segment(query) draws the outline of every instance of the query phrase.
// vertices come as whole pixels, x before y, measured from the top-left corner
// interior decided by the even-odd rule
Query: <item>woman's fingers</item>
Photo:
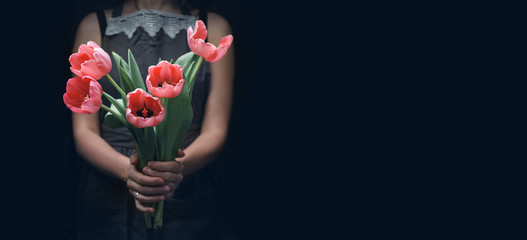
[[[129,179],[127,182],[127,187],[133,191],[136,191],[144,195],[161,195],[170,192],[170,187],[165,185],[159,186],[147,186],[141,185],[136,182]]]
[[[155,210],[151,207],[145,207],[141,202],[136,199],[135,200],[135,204],[137,209],[142,212],[148,212],[153,213],[154,211]]]
[[[167,198],[166,197],[165,195],[158,195],[152,196],[144,195],[136,191],[130,190],[129,190],[131,194],[135,197],[135,199],[140,201],[142,203],[153,203],[163,201]]]
[[[172,196],[175,190],[179,185],[183,178],[182,172],[183,166],[180,161],[170,161],[166,162],[152,161],[149,162],[147,167],[143,167],[143,173],[137,170],[138,159],[137,154],[133,154],[130,158],[130,167],[128,173],[128,178],[127,185],[131,194],[136,198],[136,207],[143,212],[148,212],[150,208],[144,206],[140,203],[150,203],[162,201]],[[177,159],[186,155],[183,151],[179,150],[177,154]]]
[[[143,172],[149,176],[153,177],[157,177],[161,178],[165,180],[165,182],[177,182],[177,183],[181,182],[182,178],[183,178],[182,174],[178,173],[169,172],[165,171],[158,171],[148,167],[143,168]]]
[[[135,165],[133,166],[137,165],[139,159],[138,158],[137,153],[135,153],[130,156],[130,161],[131,165]]]
[[[168,192],[164,194],[166,198],[168,198],[172,196],[179,185],[183,178],[183,175],[169,172],[161,172],[153,170],[147,167],[142,171],[151,176],[156,176],[165,179],[165,186],[169,186],[169,192]]]
[[[163,178],[165,181],[166,186],[170,191],[164,194],[167,198],[172,196],[175,190],[179,185],[183,178],[181,171],[183,167],[181,163],[177,161],[160,162],[152,161],[142,171],[149,176]]]
[[[140,172],[136,169],[136,165],[138,164],[138,159],[137,154],[133,154],[130,158],[130,165],[128,171],[128,179],[130,179],[142,185],[151,186],[156,186],[164,184],[164,179],[161,178],[148,176]]]
[[[163,201],[173,194],[173,188],[166,184],[166,182],[163,177],[167,177],[167,179],[172,179],[175,177],[169,176],[171,173],[163,174],[157,171],[155,172],[151,169],[147,167],[145,169],[153,175],[148,176],[138,171],[136,167],[139,161],[137,154],[133,154],[130,158],[130,164],[128,172],[128,179],[127,184],[130,193],[134,196],[137,209],[143,212],[154,212],[154,208],[144,206],[143,203],[153,203]],[[178,169],[180,168],[172,166],[173,169]],[[178,156],[182,154],[179,151]],[[163,165],[162,167],[167,167]]]
[[[169,192],[165,194],[165,197],[169,198],[170,196],[171,198],[174,193],[176,189],[179,185],[179,183],[175,184],[177,183],[168,183],[167,186],[169,186],[170,190]]]
[[[176,158],[181,158],[185,156],[185,155],[184,151],[183,151],[179,149],[176,155]]]
[[[135,182],[141,185],[148,186],[159,186],[164,184],[165,182],[163,178],[152,176],[148,176],[141,173],[139,173],[134,176],[130,176],[129,174],[129,178]]]
[[[154,170],[164,172],[168,172],[181,173],[183,168],[183,165],[178,161],[168,161],[164,162],[158,161],[150,161],[147,166]]]
[[[152,176],[148,176],[140,172],[132,165],[130,165],[128,173],[128,179],[136,182],[141,185],[150,186],[157,186],[161,185],[165,183],[165,181],[163,178]]]

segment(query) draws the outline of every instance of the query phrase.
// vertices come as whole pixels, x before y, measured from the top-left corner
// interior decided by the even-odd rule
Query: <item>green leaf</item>
[[[195,74],[200,67],[201,66],[202,58],[192,52],[190,52],[181,56],[176,60],[176,64],[180,65],[183,69],[183,76],[185,80],[185,83],[183,87],[182,92],[180,95],[182,94],[186,95],[191,99],[191,95],[194,83]]]
[[[128,50],[128,58],[129,62],[128,63],[130,68],[129,75],[129,76],[135,88],[141,88],[146,91],[147,91],[145,84],[140,72],[139,68],[131,51],[132,50]]]
[[[110,109],[115,110],[116,110],[116,112],[120,113],[123,118],[126,114],[126,112],[122,99],[115,99],[110,95],[105,92],[103,92],[103,94],[111,103]]]
[[[174,160],[178,149],[180,148],[192,121],[193,116],[193,112],[190,100],[186,95],[181,94],[176,97],[167,99],[167,102],[165,106],[166,113],[165,118],[162,123],[158,125],[156,131],[158,139],[158,144],[160,152],[160,157],[161,161],[165,161]]]
[[[122,67],[125,71],[125,72],[129,73],[130,72],[130,68],[126,61],[120,56],[117,53],[113,52],[112,51],[112,55],[116,64],[118,67]]]
[[[124,126],[122,122],[118,119],[118,117],[109,112],[108,111],[104,118],[106,122],[111,128],[116,129]],[[113,103],[110,107],[110,109],[114,110],[115,112],[119,112],[119,110]]]
[[[189,52],[179,57],[175,62],[175,63],[179,65],[186,71],[187,65],[191,63],[194,56],[198,56],[191,52]]]
[[[177,97],[164,99],[164,104],[166,112],[165,118],[162,123],[155,127],[156,131],[158,148],[160,155],[159,157],[161,161],[167,161],[174,160],[178,150],[181,146],[192,121],[193,116],[193,112],[191,104],[191,98],[190,94],[193,87],[193,80],[188,78],[196,74],[192,74],[199,68],[200,63],[196,63],[202,58],[193,53],[192,51],[179,57],[175,62],[183,68],[183,74],[185,81],[182,92]]]
[[[112,51],[112,55],[116,64],[120,65],[121,62],[125,63],[126,65],[126,63],[122,57],[120,57],[117,53],[113,52]],[[127,66],[126,68],[128,68]]]
[[[128,129],[135,134],[134,140],[136,141],[136,149],[139,156],[139,170],[146,166],[149,161],[159,161],[158,154],[156,137],[154,129],[152,127],[140,128],[132,127]]]
[[[121,79],[121,83],[122,82],[126,83],[123,85],[125,85],[123,90],[127,93],[128,93],[135,90],[136,88],[136,87],[132,81],[130,75],[123,66],[119,66],[119,71]]]
[[[127,93],[135,89],[135,87],[131,84],[129,76],[130,76],[130,68],[126,61],[116,53],[112,51],[112,55],[116,64],[117,68],[119,69],[120,79],[120,85],[122,90],[126,93]],[[128,77],[126,80],[123,75],[124,72]]]

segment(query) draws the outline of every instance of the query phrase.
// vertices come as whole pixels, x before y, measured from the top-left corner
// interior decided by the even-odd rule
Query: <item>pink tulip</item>
[[[225,54],[232,43],[233,39],[233,35],[228,35],[222,38],[219,43],[218,47],[217,47],[210,43],[205,43],[205,39],[207,38],[207,30],[205,25],[202,20],[198,20],[195,24],[195,33],[189,25],[187,32],[187,38],[190,49],[196,54],[204,58],[208,62],[215,62],[221,59]]]
[[[127,94],[127,101],[126,118],[130,124],[138,128],[151,127],[155,126],[162,122],[164,118],[165,114],[165,109],[161,102],[159,98],[154,97],[143,90],[139,88]]]
[[[108,54],[93,41],[89,41],[87,44],[83,44],[79,46],[78,52],[71,55],[69,59],[71,65],[70,70],[75,74],[82,77],[89,76],[97,80],[109,73],[112,67],[111,60]]]
[[[89,76],[83,77],[75,77],[68,80],[66,88],[66,92],[63,96],[63,100],[67,107],[72,111],[76,113],[87,114],[92,114],[98,111],[102,105],[102,101],[101,97],[103,93],[101,85],[94,79]]]
[[[150,66],[148,69],[148,75],[146,79],[146,85],[148,89],[154,96],[162,98],[172,98],[178,96],[182,89],[185,80],[183,78],[182,67],[176,64],[171,64],[166,61],[161,61],[155,66]]]

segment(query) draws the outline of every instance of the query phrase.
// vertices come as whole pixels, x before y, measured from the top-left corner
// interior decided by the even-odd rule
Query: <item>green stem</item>
[[[109,80],[111,83],[115,88],[122,96],[123,99],[127,98],[126,97],[126,93],[120,88],[109,74],[106,74],[106,76]]]
[[[122,122],[124,126],[127,126],[128,122],[118,113],[115,112],[115,111],[103,104],[102,106],[101,104],[101,108],[102,108],[107,111],[113,114],[117,119]]]
[[[161,201],[156,203],[154,217],[154,226],[153,224],[154,229],[158,229],[162,228],[163,221],[163,217],[164,201]]]
[[[151,219],[152,221],[151,213],[145,212],[144,214],[146,226],[148,228],[152,228],[152,226]]]
[[[166,161],[167,157],[165,153],[167,148],[166,141],[166,134],[165,130],[167,125],[169,124],[167,120],[167,119],[166,115],[165,118],[159,125],[155,126],[156,130],[156,138],[158,145],[159,156],[158,161]],[[168,113],[168,110],[169,98],[161,98],[161,100],[166,112]]]
[[[189,81],[193,81],[203,61],[203,58],[201,57],[199,57],[197,64],[197,65],[194,69],[194,70],[191,74],[189,78]]]
[[[126,108],[124,106],[122,102],[120,103],[110,95],[103,91],[103,95],[110,101],[112,105],[114,105],[121,114],[121,116],[125,115]]]

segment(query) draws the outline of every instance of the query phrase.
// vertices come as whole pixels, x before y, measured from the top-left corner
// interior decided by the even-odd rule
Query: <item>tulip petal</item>
[[[85,62],[81,65],[81,71],[83,75],[83,76],[87,75],[93,78],[98,80],[103,77],[106,73],[100,71],[98,63],[94,60],[90,60]]]
[[[127,98],[127,102],[126,117],[129,123],[138,128],[151,127],[155,126],[162,122],[164,118],[165,114],[165,110],[159,98],[154,97],[141,89],[137,89],[132,92],[128,93]],[[140,116],[137,115],[140,110],[142,109],[149,112],[148,116],[146,117],[139,112]]]
[[[94,42],[90,41],[89,40],[88,44],[81,44],[77,53],[72,54],[69,59],[71,66],[70,70],[78,76],[84,76],[89,75],[97,80],[101,78],[105,75],[109,73],[112,67],[111,59],[107,53]]]
[[[88,78],[75,77],[68,80],[66,88],[66,92],[63,96],[63,100],[67,107],[74,112],[84,114],[91,114],[97,112],[100,108],[102,104],[102,88],[99,83]]]
[[[92,48],[94,47],[91,47],[85,44],[82,44],[79,46],[78,53],[83,53],[88,55],[89,56],[93,56],[94,49]]]
[[[63,96],[63,100],[67,107],[73,111],[74,112],[79,113],[83,113],[80,108],[81,104],[82,106],[83,99],[78,96],[77,95],[66,92]]]
[[[192,36],[193,36],[194,33],[192,28],[190,25],[187,30],[187,41],[189,45],[189,48],[191,44],[193,40],[194,40]]]
[[[90,81],[90,85],[89,92],[91,97],[100,98],[102,98],[103,93],[102,86],[96,81]]]
[[[160,77],[161,73],[159,72],[161,72],[161,68],[157,67],[155,67],[152,71],[152,75],[156,77],[158,79],[162,78]]]
[[[91,98],[87,100],[85,100],[82,104],[81,109],[86,113],[92,114],[97,112],[99,111],[102,104],[102,99]]]
[[[149,74],[146,79],[146,87],[154,96],[162,98],[172,98],[177,96],[181,92],[184,82],[183,78],[182,67],[177,64],[171,64],[166,61],[161,61],[155,66],[149,66]]]
[[[172,89],[174,95],[175,95],[174,97],[179,95],[181,92],[183,88],[185,81],[186,80],[182,79],[175,85],[177,86],[173,87],[173,91]]]
[[[216,48],[213,44],[209,43],[205,43],[205,41],[201,39],[198,39],[194,42],[195,46],[194,44],[195,53],[200,56],[204,58],[205,60],[211,57],[215,52]]]
[[[81,77],[76,77],[68,80],[66,88],[66,92],[70,94],[81,95],[86,95],[89,93],[87,89],[87,87],[90,85],[86,84],[83,84],[82,79]]]
[[[105,75],[109,73],[111,71],[112,65],[110,57],[106,52],[101,49],[99,49],[95,51],[93,56],[98,64],[99,69],[103,75]]]
[[[205,40],[207,36],[207,30],[205,24],[201,20],[197,20],[195,26],[194,32],[189,25],[187,32],[187,40],[190,48],[192,52],[203,58],[209,62],[215,62],[221,59],[225,54],[232,43],[233,39],[232,35],[228,35],[222,38],[220,41],[218,48],[210,43],[206,43]]]
[[[170,65],[171,64],[165,61],[160,63],[160,76],[159,76],[161,81],[166,81],[166,80],[171,78],[171,74],[170,67],[166,65],[166,64]]]
[[[157,68],[155,67],[157,66],[153,65],[149,67],[148,70],[148,75],[153,75],[153,71]]]
[[[195,24],[195,31],[192,36],[192,38],[197,39],[201,39],[205,40],[207,37],[207,33],[208,35],[207,29],[203,21],[201,20],[197,20]]]
[[[87,44],[89,46],[95,49],[96,48],[101,48],[98,44],[92,41],[88,41]]]
[[[228,36],[223,37],[220,41],[218,48],[216,48],[216,51],[205,61],[211,62],[215,62],[221,59],[226,53],[232,43],[233,39],[232,35],[228,35]]]
[[[173,79],[182,79],[183,77],[183,73],[182,69],[183,70],[181,66],[177,64],[173,64],[172,67],[173,65],[172,71],[173,71],[172,75]]]
[[[89,55],[85,53],[75,53],[70,56],[69,61],[72,67],[76,69],[80,69],[82,63],[90,59]]]

